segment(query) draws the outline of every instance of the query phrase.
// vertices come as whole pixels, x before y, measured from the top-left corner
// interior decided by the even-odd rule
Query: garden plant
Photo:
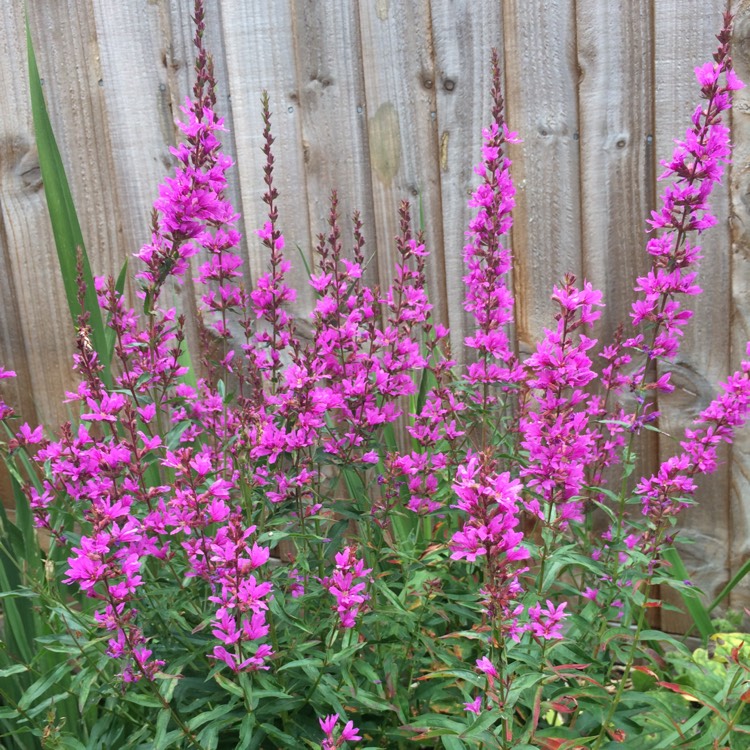
[[[514,190],[507,147],[519,138],[505,123],[497,53],[492,56],[493,88],[464,251],[465,309],[474,321],[462,352],[449,351],[446,328],[432,318],[424,277],[429,252],[406,201],[399,207],[398,260],[390,287],[377,290],[364,281],[369,249],[360,217],[340,217],[335,193],[308,279],[316,294],[309,338],[300,337],[289,306],[297,293],[285,282],[290,266],[275,189],[270,102],[263,96],[266,222],[248,244],[268,257],[268,271],[247,287],[242,277],[238,216],[224,194],[232,161],[221,149],[212,61],[203,44],[204,10],[195,1],[195,86],[179,124],[185,139],[172,150],[177,165],[155,200],[150,239],[136,255],[137,304],[122,295],[124,279],[93,278],[46,112],[29,39],[32,97],[43,176],[75,330],[77,389],[65,396],[74,417],[54,433],[26,423],[0,400],[4,458],[15,490],[16,521],[0,516],[0,579],[3,620],[0,659],[0,746],[7,748],[194,748],[544,748],[749,748],[750,645],[731,623],[717,632],[674,547],[680,516],[693,501],[698,475],[711,472],[750,410],[750,352],[653,476],[636,476],[634,446],[639,432],[659,426],[655,396],[674,387],[658,363],[675,359],[698,287],[699,236],[717,221],[708,202],[730,156],[729,132],[722,119],[739,87],[729,51],[731,17],[725,16],[714,59],[695,70],[701,99],[664,172],[665,187],[649,228],[650,271],[636,280],[631,318],[610,343],[591,337],[604,300],[592,285],[565,274],[551,293],[549,326],[531,355],[520,359],[509,340],[514,301],[507,283]],[[648,624],[657,586],[677,589],[693,617],[702,646],[696,650]],[[187,348],[185,316],[164,302],[190,271],[201,292],[199,348]]]

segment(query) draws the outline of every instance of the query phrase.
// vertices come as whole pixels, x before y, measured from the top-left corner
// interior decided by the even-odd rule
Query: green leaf
[[[226,691],[240,697],[244,697],[244,692],[242,688],[231,680],[227,678],[220,673],[213,674],[213,679]]]
[[[715,631],[710,618],[709,612],[703,605],[697,593],[687,588],[680,587],[679,592],[692,619],[702,638],[704,644]],[[671,577],[677,580],[687,580],[689,576],[677,548],[669,547],[662,550],[662,558],[671,565]]]
[[[392,423],[387,423],[383,429],[383,437],[387,451],[393,453],[398,450],[398,446],[394,427]]]
[[[30,599],[37,597],[32,593],[23,590],[26,580],[22,577],[21,570],[33,570],[39,566],[39,548],[35,539],[33,548],[27,548],[23,533],[19,528],[10,522],[0,502],[0,589],[3,593],[2,611],[4,619],[3,636],[8,652],[12,660],[31,664],[36,648],[33,640],[39,634],[39,627],[43,624],[32,606]],[[37,564],[33,563],[32,557],[37,557]]]
[[[540,589],[541,593],[547,592],[551,585],[557,581],[563,569],[577,561],[573,558],[572,551],[576,545],[571,544],[556,549],[546,562],[544,574]]]
[[[255,726],[255,718],[251,713],[247,713],[244,717],[241,723],[239,732],[240,742],[237,746],[236,750],[247,750],[251,745],[253,738],[253,730]]]
[[[79,714],[83,715],[91,689],[99,675],[96,670],[87,668],[81,671],[74,679],[72,686],[73,690],[77,698]]]
[[[305,272],[308,279],[312,278],[312,271],[307,257],[298,243],[295,243],[295,246],[305,268]]]
[[[431,730],[439,728],[446,729],[458,735],[465,729],[465,724],[454,720],[442,714],[431,713],[421,715],[411,722],[409,726],[412,729],[419,729],[423,728]]]
[[[419,390],[416,401],[416,413],[421,414],[425,404],[428,393],[437,386],[437,380],[432,370],[426,369],[422,371],[422,374],[420,380]]]
[[[32,113],[42,179],[60,267],[70,314],[74,325],[81,310],[78,303],[77,256],[79,247],[82,255],[83,280],[86,285],[84,308],[90,315],[88,323],[91,328],[91,342],[103,367],[102,378],[107,386],[111,386],[110,361],[106,358],[109,348],[91,270],[74,204],[46,106],[34,51],[28,19],[26,23],[26,33]]]
[[[235,699],[226,704],[218,706],[208,711],[200,713],[189,720],[187,725],[189,729],[194,730],[209,722],[222,717],[234,710],[237,703]]]
[[[359,506],[363,506],[367,496],[367,490],[358,472],[353,468],[349,466],[343,466],[341,473],[346,485],[349,496],[354,503]]]
[[[158,699],[151,695],[148,695],[133,693],[126,691],[122,697],[125,700],[134,704],[149,708],[163,708],[162,704]]]
[[[329,682],[333,682],[327,674],[319,683],[316,690],[325,702],[330,704],[333,709],[340,717],[345,718],[346,711],[341,701],[338,686],[335,682],[332,684],[326,684]],[[327,682],[326,677],[329,678]]]
[[[461,740],[453,736],[445,735],[441,737],[441,741],[443,745],[446,750],[465,750],[466,746]]]
[[[63,678],[63,676],[70,673],[73,668],[67,662],[63,662],[53,672],[48,675],[44,675],[34,682],[24,693],[18,704],[19,710],[26,711],[33,705],[39,702],[39,700],[47,691],[51,687]]]
[[[502,718],[499,712],[491,711],[483,711],[474,722],[461,736],[467,738],[472,738],[488,729],[496,723]]]
[[[16,515],[16,525],[22,534],[24,547],[22,559],[25,567],[35,574],[41,574],[43,570],[43,563],[40,552],[40,548],[35,523],[28,499],[22,490],[20,483],[11,475],[11,479]]]
[[[86,746],[77,739],[68,735],[64,735],[55,741],[55,748],[59,750],[86,750]]]
[[[167,731],[171,717],[171,712],[169,708],[162,708],[159,713],[156,723],[156,731],[154,735],[153,746],[154,750],[162,750],[170,745],[167,736]]]
[[[268,723],[264,723],[260,726],[267,734],[269,736],[276,740],[286,743],[285,747],[294,748],[299,747],[299,740],[297,739]]]
[[[725,597],[729,595],[734,588],[746,577],[750,574],[750,557],[741,567],[737,572],[711,603],[708,609],[708,612],[712,612],[721,602]]]
[[[396,711],[396,707],[391,703],[385,699],[374,695],[359,688],[348,700],[353,701],[365,708],[378,712],[381,714],[392,711]]]
[[[13,675],[24,673],[28,671],[28,667],[22,664],[18,664],[8,668],[0,670],[0,679],[9,677]]]

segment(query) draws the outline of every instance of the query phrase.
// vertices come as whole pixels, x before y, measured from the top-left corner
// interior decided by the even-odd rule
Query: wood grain
[[[2,4],[2,52],[6,64],[0,67],[4,114],[0,121],[0,243],[3,309],[0,348],[4,366],[19,373],[18,381],[5,381],[4,392],[27,421],[38,419],[52,425],[65,415],[61,402],[65,387],[73,383],[70,367],[73,337],[42,187],[30,108],[23,8],[17,4]],[[48,98],[53,87],[48,78],[45,91]],[[48,68],[39,55],[40,71]]]
[[[582,271],[579,155],[579,125],[577,107],[578,70],[575,40],[575,4],[569,0],[534,3],[506,0],[503,7],[507,115],[524,142],[510,150],[518,192],[512,241],[515,260],[514,276],[518,344],[522,354],[533,350],[536,339],[551,322],[555,311],[549,299],[553,288],[567,272],[580,277]]]
[[[467,201],[479,181],[471,168],[481,160],[482,128],[489,126],[491,114],[491,50],[496,47],[503,58],[502,4],[485,0],[465,0],[461,2],[446,0],[432,0],[431,11],[436,76],[434,83],[439,139],[439,170],[443,244],[442,254],[437,248],[432,263],[439,263],[441,254],[444,269],[448,319],[454,356],[461,358],[464,339],[471,324],[463,309],[464,287],[463,248],[466,243],[465,232],[474,210],[467,208]]]
[[[650,259],[645,250],[646,221],[654,204],[653,96],[654,92],[652,69],[651,3],[644,0],[615,4],[585,0],[576,4],[576,42],[579,71],[578,99],[579,127],[581,232],[583,277],[603,292],[604,309],[593,333],[604,346],[611,342],[618,326],[623,325],[626,337],[633,331],[629,315],[635,279],[646,272]],[[658,468],[658,436],[653,432],[645,431],[634,440],[632,448],[637,456],[635,476],[649,476]],[[635,409],[636,403],[628,394],[623,394],[621,400],[628,409]],[[610,473],[610,480],[619,486],[619,466]]]
[[[448,304],[443,266],[443,244],[440,195],[438,129],[435,96],[436,76],[429,2],[421,0],[409,3],[383,1],[358,4],[368,124],[368,135],[379,272],[381,288],[386,289],[393,276],[396,256],[394,238],[398,233],[398,205],[403,198],[411,202],[414,225],[419,226],[421,205],[427,247],[432,254],[427,274],[427,282],[434,306],[433,315],[437,321],[446,321]]]
[[[735,93],[732,115],[732,138],[735,148],[730,172],[731,220],[731,358],[730,369],[735,370],[746,356],[746,349],[750,336],[750,224],[750,92],[746,88]],[[739,431],[731,450],[728,526],[729,546],[729,573],[733,576],[750,557],[750,432],[746,429]],[[732,11],[735,15],[732,51],[736,71],[743,81],[750,81],[750,1],[732,2]],[[740,612],[750,607],[750,578],[746,578],[730,595],[729,606]]]
[[[264,157],[261,151],[263,130],[260,101],[263,90],[269,92],[275,145],[276,167],[274,178],[279,194],[280,227],[285,236],[288,258],[293,266],[286,282],[299,291],[295,311],[298,318],[305,318],[313,303],[304,264],[294,247],[299,247],[309,264],[311,260],[311,240],[308,214],[298,208],[308,204],[302,136],[302,119],[299,105],[299,88],[295,62],[293,10],[290,2],[280,0],[274,4],[274,13],[267,13],[267,3],[257,0],[225,0],[221,5],[222,30],[226,54],[233,118],[237,125],[235,132],[241,203],[238,207],[243,213],[246,226],[250,276],[255,279],[269,268],[265,252],[254,232],[266,222],[265,206],[262,202]]]
[[[714,397],[718,381],[727,375],[729,363],[729,295],[730,283],[728,213],[728,194],[726,182],[714,190],[711,202],[713,213],[720,217],[719,224],[696,240],[701,244],[704,256],[698,281],[704,293],[685,304],[695,312],[682,341],[677,361],[661,368],[671,370],[675,391],[659,399],[660,418],[659,427],[668,434],[660,439],[660,461],[681,450],[678,444],[685,430]],[[654,38],[659,40],[654,49],[655,87],[655,147],[658,160],[671,158],[675,139],[683,137],[701,93],[692,71],[694,67],[710,59],[716,47],[715,35],[721,25],[726,3],[722,0],[664,0],[655,7]],[[681,520],[682,551],[686,566],[694,581],[711,597],[727,581],[729,573],[728,467],[724,464],[717,472],[700,480],[699,504],[687,512]],[[681,630],[689,619],[664,610],[661,625],[670,630]]]
[[[295,37],[295,61],[299,84],[298,103],[301,119],[301,132],[308,202],[307,211],[311,237],[316,238],[319,233],[327,233],[331,190],[337,191],[344,249],[348,252],[351,245],[351,218],[354,211],[359,211],[367,240],[366,255],[371,258],[364,276],[371,285],[378,281],[377,232],[373,207],[365,89],[358,13],[356,4],[343,0],[321,4],[312,4],[303,0],[294,0],[292,18]]]

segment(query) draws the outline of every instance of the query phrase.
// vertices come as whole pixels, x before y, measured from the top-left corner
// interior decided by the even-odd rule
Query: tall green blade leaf
[[[750,574],[750,559],[748,559],[726,585],[712,602],[707,610],[710,614],[723,600],[744,578]]]
[[[0,664],[6,665],[18,662],[28,664],[32,662],[35,651],[34,639],[37,634],[36,622],[32,602],[26,597],[6,595],[0,602],[0,612],[2,616],[2,649],[0,649]],[[26,552],[24,535],[20,529],[9,520],[2,503],[0,503],[0,591],[6,594],[19,591],[26,582],[22,574],[22,569],[27,567],[28,558],[38,554],[38,545],[34,546]]]
[[[83,279],[86,285],[84,305],[86,310],[90,314],[91,342],[104,368],[102,376],[105,383],[111,386],[110,365],[105,329],[96,296],[94,282],[77,215],[59,151],[46,108],[27,16],[26,27],[30,90],[34,125],[41,172],[60,267],[69,308],[74,325],[80,310],[78,303],[78,289],[76,277],[77,249],[81,247],[83,262]]]
[[[680,593],[687,609],[704,642],[704,644],[715,631],[708,612],[702,603],[697,593],[689,590],[680,589]],[[688,580],[688,574],[681,557],[676,548],[670,547],[663,550],[662,556],[671,566],[672,577],[678,580]]]

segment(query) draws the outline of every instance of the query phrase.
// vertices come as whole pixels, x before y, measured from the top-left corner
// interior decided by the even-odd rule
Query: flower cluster
[[[402,202],[394,280],[381,288],[369,286],[362,224],[355,213],[351,256],[345,254],[336,193],[332,194],[327,230],[318,239],[310,282],[316,298],[307,337],[289,309],[297,293],[286,284],[291,265],[278,218],[268,97],[263,99],[266,222],[256,233],[270,264],[249,292],[243,287],[236,214],[225,195],[230,160],[221,150],[211,61],[203,46],[203,5],[196,0],[196,83],[182,122],[175,174],[159,188],[150,242],[140,250],[143,314],[128,306],[112,280],[97,280],[98,298],[114,338],[112,383],[90,341],[87,313],[78,318],[75,364],[81,383],[66,399],[78,409],[78,424],[66,423],[52,442],[27,424],[9,430],[12,410],[0,400],[0,419],[10,433],[9,450],[33,453],[42,478],[24,488],[38,522],[68,554],[64,581],[93,600],[93,619],[127,683],[168,679],[176,643],[188,642],[200,649],[198,672],[246,703],[249,731],[267,696],[279,701],[262,730],[272,737],[279,704],[306,713],[305,732],[323,730],[322,750],[363,739],[353,721],[339,727],[339,715],[380,705],[409,722],[397,695],[401,681],[409,699],[432,680],[435,664],[469,660],[477,671],[464,681],[487,689],[463,706],[470,715],[497,709],[504,715],[505,747],[514,744],[511,715],[522,714],[536,723],[562,669],[578,669],[560,642],[588,622],[572,605],[627,621],[641,583],[649,586],[672,518],[688,504],[697,475],[715,470],[719,448],[750,415],[750,355],[684,437],[680,454],[664,461],[655,476],[632,481],[628,439],[656,416],[655,397],[673,387],[656,369],[659,358],[673,358],[690,315],[679,300],[698,293],[695,266],[701,250],[687,239],[715,222],[707,201],[729,155],[727,131],[720,118],[739,86],[728,52],[728,27],[721,32],[715,63],[696,69],[704,100],[664,173],[674,178],[650,224],[661,233],[648,241],[653,268],[637,281],[632,318],[639,331],[600,348],[601,375],[593,362],[598,343],[591,335],[603,297],[590,283],[567,276],[553,289],[554,321],[524,362],[512,349],[509,333],[514,303],[507,281],[512,256],[502,239],[511,228],[515,192],[506,147],[518,141],[504,121],[498,56],[493,55],[493,119],[484,136],[465,254],[465,310],[472,318],[461,365],[451,357],[445,327],[433,322],[425,284],[427,249]],[[200,352],[187,352],[185,318],[162,304],[165,284],[183,281],[192,261],[201,287]],[[520,711],[513,651],[522,663],[538,660],[545,675],[529,708]],[[367,689],[338,693],[349,674],[333,675],[348,654],[360,652]],[[611,521],[594,550],[587,514],[592,500],[607,506]],[[371,666],[395,642],[401,661],[410,662],[420,644],[428,644],[421,665],[396,676],[397,659]],[[289,693],[273,681],[302,662],[304,675]],[[620,494],[606,488],[607,471],[625,454]],[[168,598],[165,591],[191,605],[146,611]],[[379,607],[389,607],[395,622],[373,626]],[[327,632],[325,659],[306,661]],[[637,397],[630,411],[616,399],[628,389]],[[452,638],[465,641],[448,656],[438,650]],[[640,502],[642,516],[634,519],[627,514],[628,501]],[[368,717],[361,734],[375,732]],[[16,375],[0,367],[0,380]]]
[[[233,672],[268,668],[264,661],[274,653],[268,644],[257,645],[253,655],[244,658],[243,645],[259,641],[268,634],[269,627],[266,621],[267,599],[272,589],[271,583],[258,581],[253,573],[268,561],[270,550],[255,543],[250,548],[247,541],[256,531],[256,526],[244,527],[241,509],[236,508],[225,525],[219,527],[210,545],[214,579],[220,587],[217,594],[208,598],[219,605],[213,633],[225,646],[215,646],[213,656],[227,664]],[[226,646],[232,647],[233,651],[228,651]]]
[[[476,352],[477,361],[468,366],[466,377],[469,384],[491,383],[498,384],[517,381],[520,376],[516,359],[510,348],[506,327],[512,320],[513,298],[505,282],[505,277],[511,267],[511,252],[503,245],[500,238],[511,230],[515,190],[510,172],[511,162],[503,152],[505,143],[519,143],[517,135],[508,129],[503,118],[503,101],[500,84],[499,57],[493,52],[493,124],[483,132],[485,141],[482,151],[483,161],[474,169],[482,180],[469,202],[469,206],[478,209],[475,217],[471,220],[467,234],[469,242],[464,248],[464,262],[468,273],[463,277],[466,288],[464,307],[474,318],[477,328],[466,340],[466,346]],[[477,389],[477,394],[485,392],[481,389]]]
[[[574,277],[567,277],[563,286],[555,289],[552,297],[561,307],[555,330],[548,330],[534,353],[524,362],[525,382],[528,393],[524,411],[520,419],[521,445],[528,453],[528,465],[520,469],[520,475],[527,478],[525,488],[533,494],[526,504],[527,510],[545,521],[552,522],[543,509],[556,508],[557,516],[554,522],[564,529],[571,521],[583,521],[581,493],[585,479],[585,468],[596,460],[599,433],[590,423],[590,414],[587,408],[589,396],[585,389],[597,377],[587,353],[597,342],[576,331],[591,325],[601,313],[593,308],[601,305],[601,294],[587,282],[581,290],[574,287]]]
[[[516,619],[523,609],[513,605],[523,590],[517,577],[527,569],[518,567],[518,563],[530,557],[530,551],[522,544],[523,532],[518,529],[520,522],[520,481],[512,479],[508,472],[497,473],[492,459],[486,454],[468,455],[466,464],[459,466],[453,488],[458,500],[454,506],[466,515],[462,528],[454,534],[449,544],[452,559],[473,562],[481,557],[485,566],[485,582],[483,593],[487,610],[490,616],[497,618],[501,628],[515,640],[523,630]]]
[[[82,404],[80,428],[63,427],[61,439],[41,447],[36,458],[50,466],[41,491],[31,485],[27,491],[39,523],[60,539],[60,531],[51,524],[50,509],[57,498],[69,498],[77,507],[73,512],[91,528],[72,549],[66,582],[78,584],[88,595],[104,603],[96,615],[98,624],[113,633],[108,653],[125,661],[124,679],[153,678],[163,662],[151,658],[134,603],[140,598],[147,570],[156,561],[206,582],[209,600],[217,604],[213,634],[220,641],[211,654],[235,671],[261,669],[272,650],[260,642],[268,632],[265,615],[271,583],[257,578],[257,570],[268,560],[269,550],[248,542],[256,527],[246,524],[235,498],[239,473],[234,467],[234,453],[219,447],[238,429],[238,416],[225,409],[222,397],[205,381],[186,383],[188,368],[180,362],[184,347],[184,318],[158,305],[160,290],[169,278],[182,278],[189,258],[203,248],[211,258],[199,271],[199,281],[219,286],[203,295],[205,312],[215,314],[214,332],[223,339],[229,335],[226,319],[228,310],[246,304],[235,283],[239,261],[230,251],[239,241],[234,210],[224,196],[229,159],[222,154],[216,134],[223,122],[213,114],[213,73],[201,42],[204,25],[200,2],[196,14],[197,80],[194,101],[183,108],[188,122],[179,124],[187,140],[173,151],[179,165],[173,178],[166,181],[155,204],[155,227],[152,240],[137,256],[147,267],[143,273],[146,325],[135,311],[127,308],[111,281],[97,280],[97,292],[115,335],[115,354],[120,369],[110,393],[100,378],[100,364],[88,341],[85,314],[79,320],[76,365],[83,381],[68,400]],[[176,439],[167,436],[170,427],[179,425]]]
[[[665,170],[660,179],[675,177],[663,192],[661,210],[652,212],[651,228],[664,231],[648,241],[647,249],[653,260],[651,269],[647,275],[639,278],[635,289],[639,296],[633,304],[631,316],[636,326],[645,321],[650,329],[648,335],[638,334],[626,343],[644,352],[649,360],[660,357],[674,359],[679,347],[679,338],[692,313],[683,307],[679,300],[681,295],[692,296],[700,293],[694,268],[701,257],[701,248],[689,240],[690,233],[701,233],[716,223],[716,217],[711,213],[708,201],[714,187],[721,180],[724,164],[728,162],[730,153],[728,128],[721,121],[722,113],[731,106],[731,92],[744,86],[733,71],[729,48],[729,25],[718,36],[719,44],[714,63],[707,63],[695,70],[705,104],[697,106],[692,117],[692,127],[688,129],[684,139],[678,141],[671,160],[662,162]],[[636,388],[647,384],[645,366],[633,375],[631,381]],[[667,390],[668,380],[658,383],[658,390]]]
[[[656,475],[641,480],[636,489],[642,500],[642,511],[655,525],[659,525],[690,504],[689,499],[697,488],[693,478],[696,474],[709,474],[717,468],[717,448],[723,443],[731,443],[734,431],[745,424],[750,413],[750,344],[747,351],[748,360],[743,361],[740,369],[729,377],[726,383],[721,384],[721,392],[701,414],[695,422],[695,428],[686,430],[686,439],[680,442],[682,452],[663,462]]]
[[[339,714],[333,714],[319,720],[319,724],[325,735],[322,745],[322,750],[336,750],[342,747],[344,742],[351,742],[363,739],[358,733],[360,731],[355,727],[352,721],[348,721],[337,737],[334,737],[334,731],[339,719]]]
[[[336,565],[332,575],[321,580],[323,586],[336,600],[336,608],[342,628],[353,628],[364,604],[371,597],[366,593],[367,583],[367,577],[372,570],[364,567],[364,561],[356,559],[354,549],[347,547],[335,556]]]

